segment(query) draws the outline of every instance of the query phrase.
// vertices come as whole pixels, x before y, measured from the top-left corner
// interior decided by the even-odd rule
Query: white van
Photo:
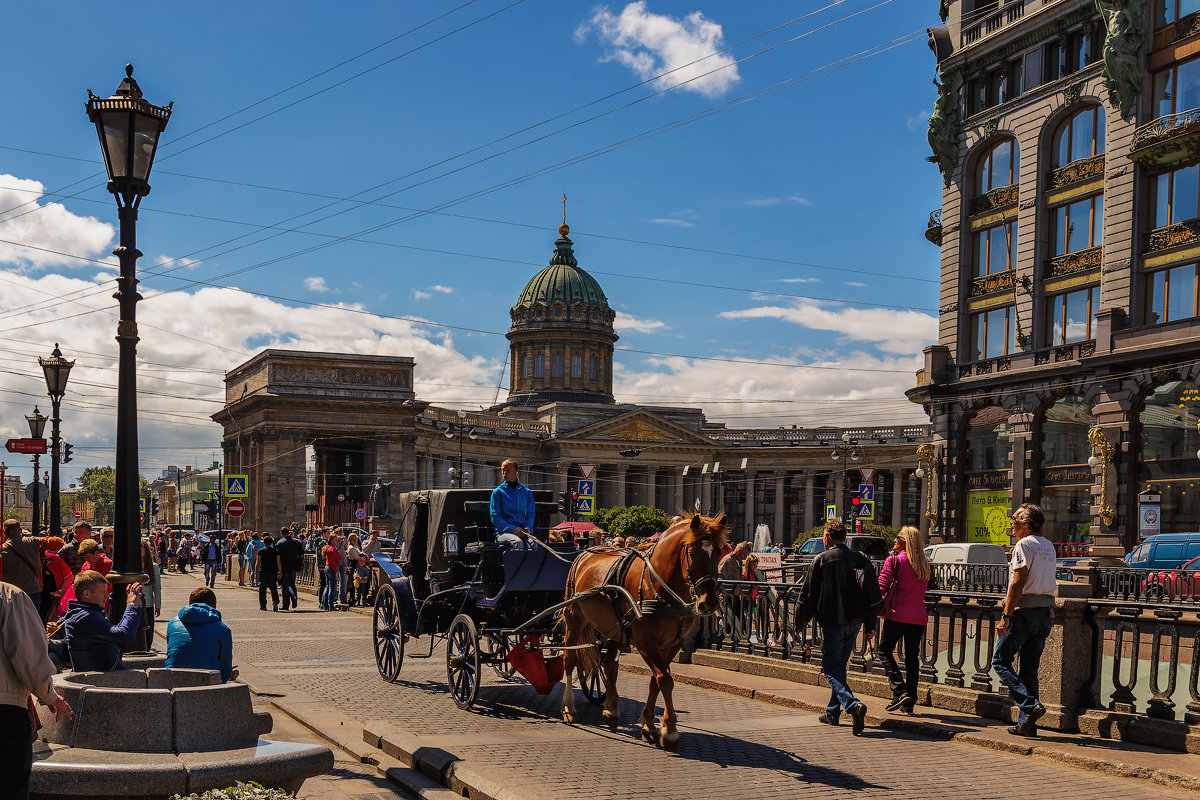
[[[1002,591],[1008,581],[1008,558],[1002,546],[990,543],[948,543],[928,546],[925,552],[932,566],[931,588],[967,591]]]
[[[928,546],[925,550],[926,555],[932,563],[999,564],[1008,564],[1008,557],[1001,545],[989,543],[946,543]]]

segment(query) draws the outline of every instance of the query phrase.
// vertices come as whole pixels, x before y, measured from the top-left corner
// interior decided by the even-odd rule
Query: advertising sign
[[[1149,536],[1160,533],[1161,527],[1161,494],[1147,490],[1139,495],[1139,537],[1143,539]]]
[[[764,574],[765,580],[775,582],[782,580],[782,553],[776,553],[760,552],[754,554],[758,559],[758,567]]]
[[[1009,500],[1007,491],[978,490],[967,492],[968,503],[966,529],[968,542],[991,543],[1005,545],[1010,544],[1009,529]]]

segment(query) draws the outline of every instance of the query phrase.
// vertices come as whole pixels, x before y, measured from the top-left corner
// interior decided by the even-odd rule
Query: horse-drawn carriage
[[[697,518],[675,524],[652,549],[577,548],[575,543],[549,543],[540,537],[527,548],[512,548],[497,542],[489,513],[490,490],[413,491],[398,496],[393,516],[398,518],[398,552],[373,554],[372,563],[377,590],[373,618],[374,651],[379,674],[390,683],[398,678],[410,638],[428,636],[425,653],[408,653],[409,658],[430,658],[437,638],[446,640],[447,685],[456,705],[467,710],[476,702],[483,668],[489,666],[502,678],[509,678],[518,670],[543,694],[566,674],[563,719],[574,720],[571,673],[578,669],[584,694],[593,703],[605,702],[605,720],[616,723],[616,654],[636,646],[653,669],[652,686],[662,682],[672,728],[668,666],[693,615],[716,609],[716,567],[724,537],[724,519]],[[535,534],[545,535],[555,506],[547,490],[535,492]],[[648,707],[653,731],[653,706],[653,699]],[[666,638],[660,649],[653,637]]]

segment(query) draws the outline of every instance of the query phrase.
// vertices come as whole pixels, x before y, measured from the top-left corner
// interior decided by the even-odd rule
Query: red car
[[[1141,594],[1145,599],[1153,601],[1175,598],[1191,598],[1200,599],[1200,555],[1186,562],[1175,570],[1153,572],[1143,581]]]

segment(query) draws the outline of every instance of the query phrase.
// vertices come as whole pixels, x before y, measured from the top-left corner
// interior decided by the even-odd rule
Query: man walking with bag
[[[1002,682],[1009,688],[1013,700],[1018,706],[1018,724],[1007,729],[1010,734],[1032,738],[1037,736],[1036,722],[1047,712],[1038,697],[1040,660],[1052,625],[1057,584],[1055,572],[1057,556],[1053,544],[1041,535],[1045,519],[1043,510],[1037,505],[1025,503],[1011,515],[1012,536],[1016,539],[1009,567],[1010,577],[1001,619],[996,628],[997,640],[992,660],[992,667]],[[1019,654],[1019,672],[1012,670],[1013,659]]]
[[[865,625],[869,634],[875,631],[878,614],[883,604],[875,570],[867,557],[846,547],[846,525],[838,518],[825,522],[823,539],[825,549],[810,565],[808,577],[798,596],[795,627],[799,632],[815,617],[822,629],[822,671],[831,688],[831,696],[825,712],[819,718],[820,723],[839,725],[840,714],[843,709],[853,718],[852,732],[856,737],[863,732],[867,707],[854,696],[847,684],[847,664],[859,632]]]

